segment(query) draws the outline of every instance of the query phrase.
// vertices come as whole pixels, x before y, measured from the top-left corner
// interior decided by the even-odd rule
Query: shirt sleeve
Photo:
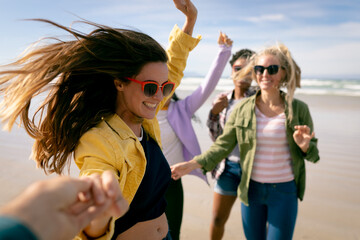
[[[100,134],[100,132],[93,129],[85,133],[80,140],[76,150],[75,158],[75,162],[80,170],[80,176],[88,176],[96,173],[101,174],[107,170],[113,171],[114,175],[118,177],[119,185],[123,194],[124,198],[130,203],[133,196],[128,194],[125,190],[125,182],[124,177],[120,177],[119,175],[124,176],[122,165],[121,161],[115,157],[115,150],[113,149],[113,145],[109,142],[107,138]],[[115,226],[115,218],[111,218],[109,223],[109,227],[103,235],[97,238],[92,238],[98,240],[110,240],[114,232]],[[82,230],[73,240],[82,240],[89,239]]]
[[[228,156],[232,151],[237,144],[236,131],[235,123],[236,115],[236,111],[233,111],[231,115],[225,125],[223,133],[219,136],[210,148],[210,149],[200,155],[196,156],[194,159],[201,165],[204,172],[213,170],[220,161]]]
[[[183,76],[183,72],[186,66],[187,59],[189,55],[189,52],[193,50],[197,45],[201,39],[200,35],[195,38],[185,33],[176,25],[175,25],[171,32],[169,36],[169,45],[167,49],[168,60],[167,64],[169,72],[168,75],[168,80],[175,83],[175,87],[172,93],[168,96],[163,98],[163,100],[159,103],[157,108],[156,113],[162,108],[169,98],[171,98],[172,94],[179,85]],[[157,141],[161,147],[161,143],[160,130],[156,117],[152,119],[145,119],[143,123],[144,129],[152,129],[148,132],[151,137]]]
[[[0,239],[13,240],[25,240],[23,239],[30,240],[39,240],[36,236],[29,228],[19,221],[15,219],[10,217],[0,216]]]
[[[313,137],[310,141],[308,150],[306,154],[305,155],[305,159],[314,163],[315,163],[320,160],[319,151],[317,145],[318,139],[315,137]],[[308,107],[305,105],[303,112],[303,114],[302,114],[306,125],[310,128],[311,132],[311,134],[314,130],[314,128],[312,118]]]
[[[214,90],[218,83],[221,77],[228,60],[231,55],[231,46],[219,45],[219,50],[210,67],[208,72],[203,80],[200,85],[192,94],[185,98],[186,104],[186,108],[189,115],[191,116],[201,107],[211,94]]]
[[[221,127],[219,119],[220,119],[220,115],[218,113],[217,115],[213,114],[212,113],[210,109],[208,117],[207,122],[206,124],[209,130],[209,134],[213,142],[214,141],[215,141],[218,136],[221,135],[222,131],[222,127]]]
[[[175,25],[171,32],[169,36],[169,45],[167,49],[168,58],[169,80],[170,81],[175,83],[175,89],[180,83],[180,82],[183,77],[183,72],[186,66],[187,59],[189,55],[190,51],[192,51],[197,45],[201,39],[201,36],[198,36],[195,38],[185,33],[176,25]]]
[[[201,40],[201,36],[200,35],[195,38],[185,33],[176,25],[175,25],[170,33],[168,47],[166,51],[167,52],[168,60],[167,64],[169,72],[168,75],[168,80],[175,83],[174,91],[179,85],[183,76],[183,71],[185,70],[187,59],[189,55],[190,51],[194,49]],[[171,93],[169,96],[165,97],[160,103],[157,109],[158,112],[172,95]]]

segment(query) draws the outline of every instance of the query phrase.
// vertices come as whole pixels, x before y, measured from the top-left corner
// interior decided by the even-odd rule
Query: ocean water
[[[301,79],[301,88],[297,88],[295,94],[321,95],[330,95],[347,96],[351,96],[360,97],[360,79],[353,79],[349,80],[345,79],[328,79],[306,78]],[[191,91],[197,88],[203,80],[203,77],[185,77],[177,90],[182,90]],[[229,78],[221,78],[215,90],[222,91],[233,90],[233,81]],[[257,85],[254,81],[252,85]]]

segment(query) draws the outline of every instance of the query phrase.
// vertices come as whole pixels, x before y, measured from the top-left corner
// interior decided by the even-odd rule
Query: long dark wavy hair
[[[94,28],[92,32],[86,34],[45,19],[32,19],[50,24],[71,34],[73,40],[65,41],[58,38],[45,38],[45,45],[43,40],[39,42],[41,46],[34,46],[23,54],[18,60],[0,68],[0,92],[3,98],[0,104],[0,117],[9,131],[18,117],[29,135],[35,139],[32,156],[37,163],[46,173],[56,173],[61,174],[76,147],[81,136],[87,131],[99,123],[102,118],[115,113],[115,105],[117,92],[114,83],[114,78],[124,81],[124,77],[137,75],[145,64],[152,62],[167,62],[167,56],[165,51],[159,43],[149,36],[141,32],[125,29],[117,29],[87,21],[78,21]],[[45,92],[47,97],[31,117],[29,111],[32,99],[36,96]]]

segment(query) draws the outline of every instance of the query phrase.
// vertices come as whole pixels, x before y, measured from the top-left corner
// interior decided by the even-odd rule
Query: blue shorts
[[[216,182],[214,189],[215,192],[221,195],[237,196],[237,193],[238,186],[240,183],[242,170],[241,172],[240,164],[239,163],[226,160],[224,173],[223,171],[219,178]]]

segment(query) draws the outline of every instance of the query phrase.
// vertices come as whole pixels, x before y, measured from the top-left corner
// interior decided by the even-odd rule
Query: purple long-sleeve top
[[[194,158],[193,157],[200,154],[201,152],[200,146],[191,122],[192,117],[197,110],[202,106],[214,90],[221,76],[231,54],[231,47],[223,45],[219,45],[220,49],[209,70],[205,78],[197,89],[192,94],[181,100],[174,102],[173,100],[169,105],[167,118],[172,128],[182,143],[183,151],[183,156],[186,162]],[[197,169],[190,174],[198,176],[207,182],[206,176],[202,173],[200,169]]]

